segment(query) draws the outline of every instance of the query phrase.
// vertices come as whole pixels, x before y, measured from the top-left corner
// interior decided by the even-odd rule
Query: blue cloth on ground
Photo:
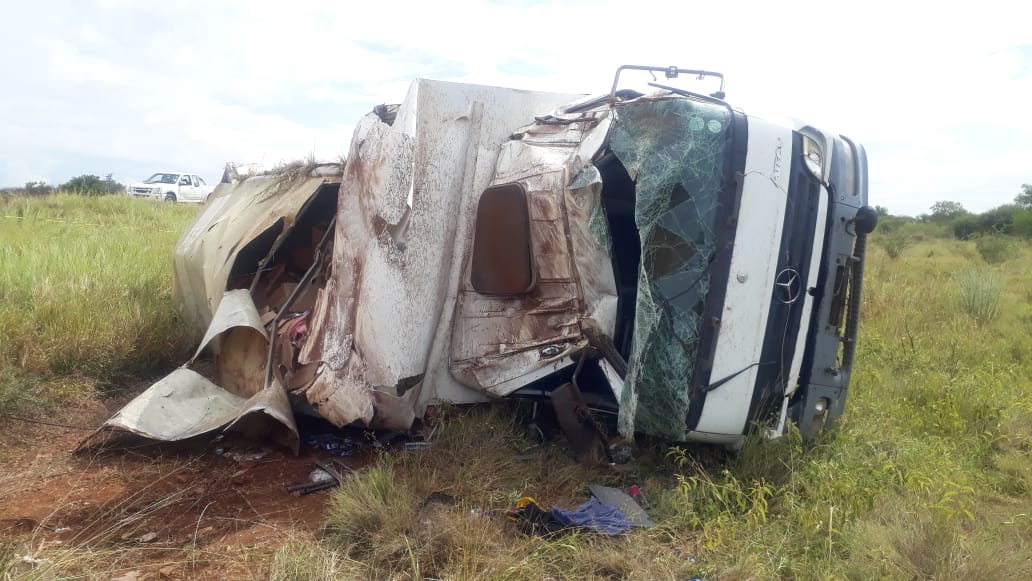
[[[598,533],[608,535],[627,534],[631,528],[631,524],[628,518],[622,511],[615,507],[601,503],[594,496],[586,502],[574,509],[569,511],[553,506],[551,510],[553,518],[565,527],[583,527]]]

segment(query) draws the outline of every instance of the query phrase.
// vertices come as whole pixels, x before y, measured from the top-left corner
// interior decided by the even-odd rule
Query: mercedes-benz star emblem
[[[801,287],[801,282],[799,274],[795,269],[789,268],[785,268],[777,274],[774,285],[774,294],[776,299],[783,304],[792,304],[797,301],[800,295]]]

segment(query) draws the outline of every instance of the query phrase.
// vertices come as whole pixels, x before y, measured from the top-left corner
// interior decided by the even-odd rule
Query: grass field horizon
[[[334,492],[322,536],[300,537],[256,558],[256,576],[283,579],[367,578],[384,579],[768,579],[979,579],[1032,578],[1032,243],[1014,237],[956,240],[941,228],[918,223],[871,235],[856,368],[842,421],[814,441],[803,443],[794,432],[774,441],[752,438],[738,454],[728,455],[705,448],[643,441],[633,462],[616,468],[574,464],[562,440],[534,444],[508,402],[448,415],[433,445],[420,454],[386,454]],[[176,240],[196,215],[197,208],[107,196],[92,198],[59,195],[36,198],[0,197],[0,233],[0,411],[38,417],[82,398],[104,397],[97,389],[130,377],[151,377],[182,362],[198,338],[180,319],[172,299],[171,253]],[[503,516],[521,495],[570,508],[596,481],[625,488],[634,483],[645,489],[657,527],[614,540],[578,533],[547,539],[520,534]],[[444,491],[455,502],[426,508],[428,494]],[[0,551],[0,576],[13,565],[14,551]],[[58,563],[69,563],[76,555],[63,553]]]

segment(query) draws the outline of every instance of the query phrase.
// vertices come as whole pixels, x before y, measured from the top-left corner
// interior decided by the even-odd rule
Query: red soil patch
[[[322,524],[329,493],[321,492],[300,496],[286,491],[288,485],[308,481],[316,460],[327,457],[322,452],[303,451],[299,457],[283,449],[257,448],[244,442],[196,443],[176,449],[154,446],[89,455],[72,453],[84,433],[56,427],[6,422],[0,431],[0,542],[14,540],[20,544],[19,553],[45,557],[58,553],[59,573],[94,573],[103,569],[110,578],[131,570],[140,572],[138,579],[180,578],[201,579],[252,578],[261,573],[275,549],[291,538],[312,538]],[[260,452],[261,458],[232,458],[228,453]],[[88,415],[99,425],[104,411],[77,415],[80,422]],[[347,459],[356,466],[365,462]]]

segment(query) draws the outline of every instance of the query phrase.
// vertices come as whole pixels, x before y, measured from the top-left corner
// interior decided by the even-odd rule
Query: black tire
[[[176,195],[172,192],[168,192],[164,197],[164,201],[172,203],[176,203],[177,199]]]

